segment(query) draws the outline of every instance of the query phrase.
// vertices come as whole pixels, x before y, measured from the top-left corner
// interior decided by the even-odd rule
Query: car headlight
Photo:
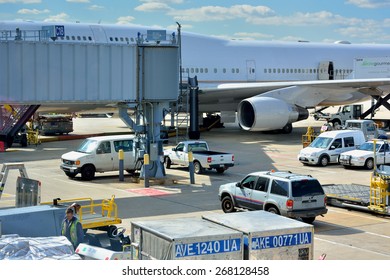
[[[318,153],[314,152],[309,155],[312,157],[316,157],[318,155],[316,154]]]

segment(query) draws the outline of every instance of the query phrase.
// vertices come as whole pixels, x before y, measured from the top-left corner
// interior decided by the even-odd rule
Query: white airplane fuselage
[[[354,79],[354,60],[360,58],[385,57],[390,55],[390,45],[335,43],[289,42],[276,42],[229,40],[183,32],[181,37],[182,79],[197,76],[200,91],[199,100],[199,112],[236,111],[240,114],[240,104],[244,105],[242,101],[248,99],[253,109],[253,118],[257,120],[262,107],[257,106],[265,98],[270,98],[267,109],[278,110],[281,104],[277,100],[281,100],[288,105],[282,112],[288,114],[288,118],[281,118],[274,114],[270,114],[280,119],[280,123],[286,122],[291,123],[304,117],[295,117],[296,108],[308,108],[320,105],[338,105],[357,102],[370,98],[370,96],[357,89],[368,86],[362,82],[362,87],[354,86],[347,88],[338,83],[312,84],[317,81],[333,81]],[[0,22],[0,30],[39,30],[46,25],[65,25],[65,36],[56,40],[63,42],[78,42],[96,44],[135,44],[139,33],[146,34],[147,29],[156,29],[142,26],[105,25],[73,23],[19,22]],[[260,120],[251,127],[243,125],[244,130],[264,130],[276,128],[268,123],[260,124]],[[389,89],[389,84],[380,84],[380,90],[387,93]],[[166,32],[172,34],[178,35],[176,30]],[[310,83],[299,84],[306,81]]]

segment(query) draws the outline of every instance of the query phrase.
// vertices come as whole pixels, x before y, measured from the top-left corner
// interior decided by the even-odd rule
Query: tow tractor
[[[327,197],[327,204],[333,206],[354,209],[365,211],[375,214],[379,214],[387,216],[390,216],[390,166],[382,165],[377,168],[376,159],[376,151],[374,148],[374,169],[371,175],[370,186],[355,184],[344,184],[322,185]],[[376,146],[374,141],[374,147]]]

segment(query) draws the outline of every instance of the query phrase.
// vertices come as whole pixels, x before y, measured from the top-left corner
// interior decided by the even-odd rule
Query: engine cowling
[[[306,119],[308,118],[309,114],[308,110],[304,108],[289,104],[282,100],[271,97],[250,97],[252,98],[245,99],[240,102],[238,106],[238,121],[242,129],[249,131],[267,131],[283,129],[287,126],[294,122]]]

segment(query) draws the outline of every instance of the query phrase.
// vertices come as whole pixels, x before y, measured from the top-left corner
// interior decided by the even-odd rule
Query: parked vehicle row
[[[305,165],[313,165],[326,166],[330,163],[338,163],[346,167],[364,167],[369,170],[373,169],[374,165],[386,164],[390,164],[390,151],[388,141],[381,139],[365,141],[363,134],[360,130],[338,130],[321,133],[308,147],[301,150],[297,159]]]

